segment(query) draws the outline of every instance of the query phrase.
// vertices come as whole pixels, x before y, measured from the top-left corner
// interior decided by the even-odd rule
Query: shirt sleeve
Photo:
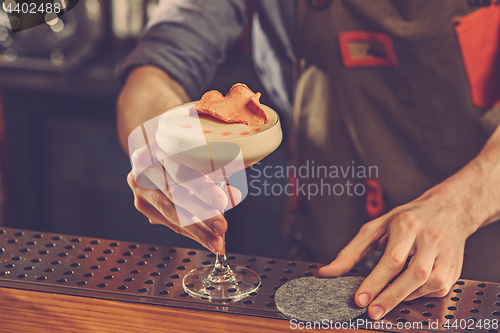
[[[146,28],[135,49],[127,58],[118,70],[118,76],[120,80],[124,81],[131,70],[136,67],[144,65],[150,65],[158,67],[167,73],[184,87],[192,99],[198,99],[201,94],[213,78],[219,65],[225,60],[227,47],[232,44],[241,33],[246,23],[246,4],[245,0],[162,0]]]

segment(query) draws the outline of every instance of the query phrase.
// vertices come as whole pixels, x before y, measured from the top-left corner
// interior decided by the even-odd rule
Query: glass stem
[[[216,257],[214,267],[215,268],[226,269],[224,268],[228,266],[227,262],[227,258],[226,253],[222,254],[216,253]],[[225,235],[223,235],[222,238],[223,238],[224,248],[225,250]]]
[[[224,254],[216,253],[216,257],[215,261],[214,268],[211,273],[208,277],[210,283],[230,283],[235,282],[235,275],[227,262],[226,250],[225,241],[225,233],[222,237],[224,246]],[[226,193],[226,180],[221,182],[213,182],[217,185]],[[220,214],[224,216],[224,210],[222,210]]]

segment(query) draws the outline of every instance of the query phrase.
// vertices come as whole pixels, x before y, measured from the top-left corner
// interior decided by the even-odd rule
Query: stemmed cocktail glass
[[[262,126],[252,127],[243,124],[225,123],[210,117],[199,115],[194,107],[194,103],[187,103],[168,110],[160,118],[156,138],[157,143],[160,148],[173,158],[192,169],[197,170],[223,189],[228,195],[232,208],[234,204],[230,187],[226,187],[228,178],[235,173],[244,169],[259,161],[268,155],[280,145],[282,138],[282,133],[279,118],[276,112],[267,106],[261,105],[268,117],[268,122]],[[261,280],[257,273],[246,267],[228,264],[226,254],[221,255],[217,253],[214,265],[208,265],[196,268],[186,274],[183,280],[183,286],[186,292],[195,297],[203,299],[221,301],[234,301],[245,297],[259,288]]]

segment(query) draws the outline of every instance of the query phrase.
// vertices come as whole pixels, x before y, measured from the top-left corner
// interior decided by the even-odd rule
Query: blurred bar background
[[[133,48],[140,33],[157,4],[157,0],[80,0],[76,8],[62,16],[37,27],[14,34],[6,26],[7,16],[0,10],[0,92],[3,96],[3,110],[0,114],[0,223],[18,228],[183,247],[200,248],[197,244],[161,226],[153,225],[133,207],[133,195],[126,182],[126,176],[130,169],[130,162],[119,146],[116,129],[115,106],[120,87],[115,78],[115,70]],[[242,204],[226,214],[230,225],[227,240],[229,252],[268,256],[277,256],[284,199],[279,197],[258,197],[249,195]],[[227,62],[219,68],[218,75],[209,88],[227,92],[233,83],[244,82],[255,91],[265,92],[256,76],[249,54],[248,34],[229,51]],[[260,166],[286,164],[285,150],[281,148],[263,161]],[[264,92],[262,102],[273,107]]]
[[[7,207],[10,207],[7,203],[6,188],[7,170],[8,160],[7,162],[6,141],[6,136],[4,120],[3,101],[1,93],[0,95],[0,226],[8,226],[6,222],[11,220],[7,212]]]

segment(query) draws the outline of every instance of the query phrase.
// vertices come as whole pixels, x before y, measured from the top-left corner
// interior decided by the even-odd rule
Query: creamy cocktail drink
[[[228,176],[259,161],[268,155],[278,147],[282,139],[282,133],[278,115],[275,111],[266,106],[261,106],[268,117],[268,122],[262,125],[250,126],[240,123],[227,123],[207,115],[199,115],[193,103],[188,103],[174,108],[164,113],[160,118],[156,138],[158,146],[169,155],[183,164],[204,174],[209,174],[216,170],[224,168]],[[240,151],[244,163],[232,163],[237,157]]]

